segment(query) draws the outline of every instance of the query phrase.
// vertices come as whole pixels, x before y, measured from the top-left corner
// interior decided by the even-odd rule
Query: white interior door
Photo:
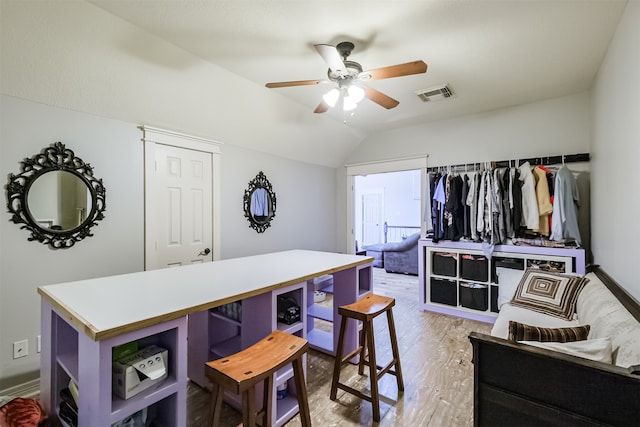
[[[148,264],[147,269],[179,266],[213,260],[212,241],[212,153],[159,144],[155,144],[155,170],[147,176],[154,182],[146,187],[156,206],[148,206],[153,212],[147,212],[147,224],[155,226],[155,230],[148,230],[155,239],[155,244],[150,248],[156,252],[147,256]]]
[[[362,245],[367,245],[382,242],[382,194],[378,193],[367,193],[362,195],[362,232],[363,240]]]

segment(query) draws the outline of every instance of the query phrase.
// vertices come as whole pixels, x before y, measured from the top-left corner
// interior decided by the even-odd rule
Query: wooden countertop
[[[338,271],[372,262],[373,258],[354,255],[302,250],[280,252],[142,272],[38,287],[38,293],[53,305],[59,313],[94,340],[103,340],[190,314],[304,281],[325,274],[330,274]]]

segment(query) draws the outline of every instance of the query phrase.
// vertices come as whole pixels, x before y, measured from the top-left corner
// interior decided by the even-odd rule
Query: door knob
[[[212,251],[208,248],[206,248],[197,255],[201,256],[206,256]]]

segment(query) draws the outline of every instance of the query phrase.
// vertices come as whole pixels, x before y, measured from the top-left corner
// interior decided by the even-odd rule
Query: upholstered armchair
[[[420,233],[418,232],[406,238],[400,242],[396,242],[382,243],[364,246],[363,247],[367,255],[374,257],[373,267],[384,267],[387,272],[411,274],[418,275],[418,241],[420,237]]]

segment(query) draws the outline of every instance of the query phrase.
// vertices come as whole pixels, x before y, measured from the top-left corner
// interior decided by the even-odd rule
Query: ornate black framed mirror
[[[249,226],[255,229],[258,233],[262,233],[269,227],[272,220],[275,216],[276,208],[276,196],[272,189],[272,185],[261,170],[251,182],[250,180],[248,188],[244,191],[244,210],[245,216],[249,222]]]
[[[49,147],[45,147],[42,152],[20,162],[20,174],[10,174],[6,187],[8,211],[12,214],[11,220],[30,232],[29,241],[38,241],[54,249],[70,248],[77,242],[92,235],[91,228],[104,218],[104,211],[106,206],[105,189],[101,179],[95,179],[92,167],[77,156],[61,142],[56,142]]]

